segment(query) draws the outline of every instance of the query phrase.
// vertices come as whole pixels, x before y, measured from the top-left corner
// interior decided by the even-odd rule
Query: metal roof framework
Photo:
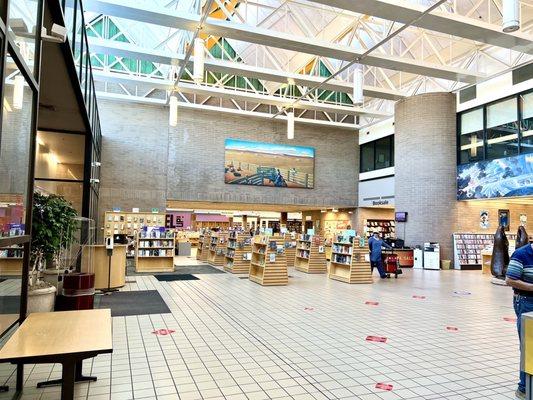
[[[216,47],[222,37],[235,50],[233,55],[221,46],[221,60],[208,55],[206,66],[209,82],[196,89],[180,93],[180,101],[198,106],[227,108],[233,112],[275,114],[283,107],[271,97],[297,98],[296,92],[303,93],[322,79],[319,63],[333,73],[341,68],[356,55],[363,52],[433,4],[435,0],[357,0],[216,0],[202,31]],[[521,31],[511,34],[501,32],[501,0],[450,0],[374,52],[364,65],[365,93],[364,112],[346,112],[348,104],[340,102],[332,92],[351,93],[353,70],[348,70],[326,87],[309,95],[308,102],[326,103],[298,110],[299,121],[309,119],[354,129],[371,124],[393,113],[394,101],[410,95],[435,91],[451,91],[531,61],[533,54],[533,1],[521,1]],[[87,20],[92,22],[103,16],[110,18],[132,40],[126,44],[96,36],[89,41],[93,54],[104,54],[119,62],[124,57],[151,61],[165,77],[150,75],[124,68],[117,72],[104,62],[101,68],[104,72],[97,80],[98,91],[103,95],[140,101],[144,98],[166,100],[169,88],[165,81],[173,80],[200,16],[200,0],[85,0]],[[251,84],[237,87],[235,77],[242,77]],[[260,90],[252,83],[253,78],[261,82]],[[118,73],[122,79],[112,79]]]

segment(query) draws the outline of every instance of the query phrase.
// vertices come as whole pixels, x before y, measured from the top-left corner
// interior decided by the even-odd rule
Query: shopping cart
[[[385,270],[387,274],[394,274],[394,277],[397,279],[399,275],[403,273],[400,267],[399,259],[398,255],[394,254],[392,249],[391,253],[385,256],[384,265],[385,263]]]

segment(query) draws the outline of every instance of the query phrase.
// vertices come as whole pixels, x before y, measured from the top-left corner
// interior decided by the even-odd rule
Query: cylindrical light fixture
[[[507,33],[512,32],[519,30],[520,26],[520,5],[519,0],[503,0],[502,15],[502,26],[503,32]]]
[[[291,140],[294,139],[295,120],[294,111],[293,109],[287,113],[287,139]]]
[[[356,65],[354,70],[353,87],[353,105],[363,105],[363,80],[364,82],[363,75],[363,70],[362,65]]]
[[[192,79],[197,83],[201,83],[204,79],[205,54],[205,49],[204,40],[200,38],[196,38],[194,41],[194,57],[193,70],[193,74]]]
[[[22,109],[23,105],[24,89],[24,83],[25,81],[23,76],[19,74],[19,75],[15,76],[14,78],[13,101],[13,108],[18,110]]]
[[[178,100],[176,95],[171,95],[169,99],[169,125],[173,127],[176,127],[178,122]]]

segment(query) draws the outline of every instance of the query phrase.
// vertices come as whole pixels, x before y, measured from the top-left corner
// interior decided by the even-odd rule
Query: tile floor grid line
[[[203,296],[200,294],[202,293],[197,291],[199,294],[199,297],[202,297],[204,300],[205,302],[205,296]],[[257,384],[258,382],[253,378],[254,377],[250,375],[251,379],[253,379]],[[226,347],[223,342],[220,342],[221,345],[225,347]],[[192,289],[193,290],[194,290],[194,286],[190,285]],[[243,349],[242,346],[240,346],[237,342],[237,345]],[[242,328],[241,331],[238,333],[242,334]],[[238,387],[239,386],[241,385],[237,383]],[[183,286],[185,285],[180,285]]]
[[[289,367],[295,372],[300,375],[300,377],[306,380],[321,393],[324,392],[319,388],[305,376],[298,370],[293,368],[293,367],[272,348],[268,345],[259,337],[249,330],[246,325],[242,324],[239,320],[235,318],[219,305],[206,296],[200,291],[195,288],[192,289],[195,290],[209,302],[213,304],[214,307],[218,308],[221,312],[225,314],[227,318],[232,320],[234,322],[244,330],[251,336],[253,337],[273,354],[281,361]]]

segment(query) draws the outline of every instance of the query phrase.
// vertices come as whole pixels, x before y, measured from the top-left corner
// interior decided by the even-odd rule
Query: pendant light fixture
[[[205,57],[205,47],[204,40],[200,38],[196,38],[194,41],[194,56],[193,71],[193,75],[192,77],[195,83],[201,83],[204,79]]]
[[[20,74],[14,77],[13,102],[13,108],[18,110],[22,109],[23,105],[24,89],[24,77]]]
[[[363,105],[363,70],[362,65],[356,64],[354,69],[353,88],[353,105]]]
[[[520,5],[519,0],[503,0],[502,15],[502,26],[503,32],[507,33],[512,32],[519,30],[520,26]]]
[[[287,139],[291,140],[294,139],[294,132],[295,122],[294,109],[290,109],[292,110],[287,113]]]
[[[178,101],[177,96],[173,94],[173,95],[170,96],[169,101],[169,125],[173,127],[176,127],[178,122]]]

